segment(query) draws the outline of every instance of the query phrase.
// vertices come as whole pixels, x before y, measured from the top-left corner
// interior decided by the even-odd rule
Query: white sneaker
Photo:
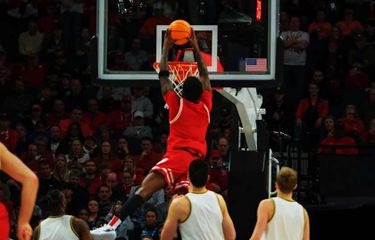
[[[114,228],[106,224],[107,225],[105,225],[101,227],[90,231],[91,234],[94,240],[115,240],[117,236]]]

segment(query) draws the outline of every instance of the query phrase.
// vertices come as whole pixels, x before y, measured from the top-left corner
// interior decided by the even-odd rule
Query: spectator
[[[108,119],[108,125],[112,130],[115,134],[121,134],[131,123],[133,117],[132,113],[131,102],[131,97],[125,96],[120,103],[120,108],[113,111],[109,114]]]
[[[311,38],[315,38],[317,40],[323,40],[328,39],[328,38],[331,34],[332,30],[332,26],[331,23],[326,20],[326,14],[323,10],[320,10],[316,11],[316,16],[315,20],[311,23],[310,24],[308,28],[308,31],[311,37]]]
[[[146,236],[153,240],[159,240],[159,236],[158,234],[159,228],[158,217],[156,209],[150,209],[145,212],[145,226],[142,231],[141,237],[143,240],[142,236]]]
[[[26,115],[25,115],[30,109],[33,102],[33,96],[27,93],[25,87],[23,80],[19,78],[15,79],[13,84],[12,93],[7,96],[2,104],[2,110],[10,115],[11,118],[16,118],[16,120],[23,120]]]
[[[41,105],[37,104],[33,104],[31,108],[31,112],[30,116],[26,117],[26,118],[24,121],[24,123],[28,131],[30,131],[34,130],[37,123],[40,122],[44,122],[43,109]]]
[[[47,121],[47,126],[49,126],[58,125],[60,122],[61,121],[69,118],[69,114],[65,112],[65,104],[63,100],[59,98],[56,98],[53,102],[53,107],[52,111],[48,113],[46,121]]]
[[[341,118],[338,120],[342,123],[347,134],[357,140],[358,143],[362,142],[362,139],[365,133],[365,126],[361,119],[358,116],[357,110],[355,105],[353,104],[347,104],[345,110],[345,115]]]
[[[117,139],[117,143],[116,154],[119,158],[119,159],[123,160],[127,157],[129,153],[128,142],[126,138],[122,136],[121,136]]]
[[[295,139],[296,141],[300,141],[303,133],[309,135],[304,138],[304,140],[310,139],[310,144],[315,144],[318,142],[320,133],[320,127],[322,126],[323,120],[328,114],[329,110],[328,101],[321,99],[319,93],[320,90],[318,85],[315,83],[309,83],[309,96],[301,100],[298,105],[295,115],[296,120]],[[314,145],[309,145],[306,147],[311,147]]]
[[[302,96],[303,91],[305,87],[306,71],[306,50],[310,43],[309,34],[305,32],[300,30],[300,21],[299,17],[293,16],[290,21],[290,30],[280,33],[285,42],[284,61],[284,74],[283,91],[285,92],[287,99],[291,100],[291,102],[299,101]]]
[[[113,111],[115,111],[118,105],[118,103],[117,101],[123,99],[121,98],[117,100],[115,96],[114,90],[112,87],[112,86],[107,85],[103,85],[99,90],[97,94],[97,98],[99,101],[100,110],[108,114]]]
[[[339,29],[342,35],[346,37],[352,35],[353,31],[358,30],[362,30],[364,29],[361,23],[353,18],[353,10],[349,8],[346,8],[344,12],[344,18],[341,22],[340,20],[336,25]]]
[[[94,229],[101,226],[101,223],[104,221],[99,217],[98,212],[99,214],[99,204],[97,200],[93,199],[91,199],[88,203],[88,220],[87,220],[90,230]]]
[[[375,146],[375,118],[373,118],[370,123],[369,126],[369,128],[366,134],[365,135],[364,139],[364,143],[369,145],[371,146]]]
[[[84,151],[82,143],[80,139],[75,139],[71,141],[69,150],[66,156],[69,168],[76,168],[81,169],[83,164],[90,159],[89,154]]]
[[[43,33],[40,33],[37,26],[36,22],[31,20],[28,24],[28,30],[24,32],[22,32],[19,36],[19,52],[22,56],[37,55],[39,54],[42,48],[44,37]]]
[[[10,119],[7,113],[0,113],[0,142],[4,144],[9,150],[10,151],[14,153],[16,149],[18,143],[19,137],[19,135],[15,129],[10,128]]]
[[[229,163],[230,157],[230,148],[228,139],[224,137],[220,137],[218,140],[217,149],[219,150],[221,158],[223,163],[223,167],[227,167]]]
[[[114,202],[115,202],[120,199],[121,199],[122,195],[122,188],[119,177],[118,176],[115,172],[110,172],[112,173],[109,173],[105,182],[106,185],[110,187],[112,193],[111,197],[111,201]]]
[[[55,125],[51,127],[50,126],[49,136],[50,134],[49,148],[54,155],[61,154],[59,153],[66,154],[68,151],[68,145],[66,141],[65,142],[62,136],[60,127],[56,125]]]
[[[153,115],[153,105],[150,99],[144,95],[144,88],[140,88],[136,87],[138,88],[133,88],[132,110],[133,113],[139,111],[143,112],[144,116],[145,119],[148,120],[152,119]]]
[[[97,167],[96,163],[92,160],[89,160],[84,163],[84,176],[81,177],[80,181],[80,185],[87,190],[90,196],[93,196],[96,192],[98,188],[102,183],[101,179],[98,173],[97,172]]]
[[[38,201],[42,200],[50,190],[58,189],[61,187],[61,183],[54,178],[53,177],[52,165],[47,161],[41,161],[40,164],[40,170],[38,173],[39,180],[40,184],[38,194]]]
[[[17,132],[19,136],[15,152],[17,156],[18,156],[22,155],[20,154],[26,151],[28,146],[28,141],[27,137],[28,133],[26,128],[23,123],[17,123],[15,127],[15,129]],[[0,118],[0,127],[1,125],[1,116]],[[4,143],[1,139],[0,142],[3,142],[4,145]]]
[[[128,67],[129,65],[129,70],[135,71],[139,71],[142,67],[142,66],[146,64],[147,60],[147,52],[142,49],[141,39],[135,38],[132,43],[131,45],[131,49],[125,53],[125,62]]]
[[[344,127],[340,122],[336,123],[334,129],[333,136],[328,136],[321,141],[317,152],[320,154],[327,154],[348,155],[358,155],[358,152],[357,145],[354,139],[345,135]]]
[[[117,157],[112,150],[112,146],[110,142],[106,141],[104,141],[101,143],[100,150],[97,156],[94,160],[95,161],[97,166],[101,167],[102,165],[106,165],[110,167],[110,169],[117,173],[121,173],[122,171],[122,167],[121,163]]]
[[[368,43],[365,36],[363,32],[357,32],[354,36],[354,46],[349,50],[348,55],[348,61],[349,65],[353,65],[357,62],[359,62],[363,63],[362,66],[364,72],[368,73],[372,73],[374,72],[375,62],[375,50],[373,45]]]
[[[113,204],[111,200],[112,192],[109,186],[105,185],[101,185],[98,189],[97,194],[99,206],[99,212],[98,214],[99,218],[104,218],[108,212],[109,212],[112,207]]]
[[[274,93],[272,98],[270,102],[265,104],[266,111],[265,120],[267,121],[269,129],[272,131],[281,131],[287,133],[291,133],[291,129],[292,125],[291,123],[292,119],[292,109],[290,104],[285,98],[285,94],[282,89],[278,88]]]
[[[136,113],[135,111],[133,118],[132,125],[127,128],[123,133],[124,136],[128,139],[129,139],[129,144],[133,144],[129,146],[131,151],[135,152],[139,151],[140,141],[142,138],[147,137],[152,138],[152,134],[151,129],[149,126],[145,126],[144,112],[138,111]]]
[[[80,126],[82,133],[82,134],[84,137],[89,136],[93,136],[93,131],[88,124],[88,123],[83,120],[83,116],[82,109],[78,107],[74,107],[72,111],[71,112],[70,117],[69,119],[61,120],[59,124],[59,126],[61,129],[63,136],[67,136],[68,134],[68,130],[71,124],[77,124]]]
[[[334,133],[334,129],[336,121],[334,117],[335,116],[329,115],[324,119],[324,124],[322,133],[321,140],[327,137],[333,137]]]
[[[39,62],[39,57],[36,55],[31,54],[27,56],[27,63],[21,73],[22,78],[24,81],[25,87],[35,92],[40,89],[44,81],[46,74],[46,70],[44,66]]]
[[[373,87],[368,91],[368,95],[366,98],[361,104],[360,110],[359,112],[361,115],[361,119],[363,119],[364,123],[367,124],[371,121],[371,119],[375,118],[375,88]]]
[[[37,22],[38,27],[42,33],[47,34],[45,35],[49,36],[53,33],[56,28],[56,27],[58,24],[57,10],[55,5],[53,4],[49,4],[46,9],[46,15],[44,16],[39,18]]]
[[[84,138],[84,149],[89,155],[91,159],[96,157],[98,154],[99,148],[98,150],[97,140],[92,136],[88,136]]]
[[[93,129],[98,129],[102,126],[105,126],[107,123],[107,116],[103,111],[102,113],[99,109],[98,101],[94,98],[93,98],[88,101],[88,107],[87,111],[84,112],[83,115],[82,121],[87,123],[90,128]]]
[[[148,137],[146,137],[141,140],[141,147],[140,145],[141,150],[141,154],[138,161],[137,166],[138,168],[142,168],[144,170],[145,176],[153,166],[162,159],[162,155],[154,149],[154,147],[152,139]]]
[[[64,100],[65,103],[67,108],[73,110],[71,109],[78,108],[85,109],[86,106],[88,101],[88,100],[86,92],[88,91],[84,91],[81,81],[81,80],[72,78],[70,82],[70,90],[65,97]]]
[[[64,154],[57,154],[55,161],[55,164],[53,172],[53,176],[58,182],[63,183],[67,183],[69,180],[69,174],[70,174],[67,163],[67,160]]]

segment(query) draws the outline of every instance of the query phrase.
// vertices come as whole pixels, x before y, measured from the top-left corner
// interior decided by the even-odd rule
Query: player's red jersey
[[[4,205],[0,202],[0,239],[8,239],[10,227],[9,224],[9,220],[8,213]]]
[[[169,115],[170,131],[167,143],[167,151],[171,150],[184,149],[194,152],[203,157],[206,155],[207,148],[206,139],[206,134],[209,122],[210,122],[210,112],[212,108],[212,92],[204,90],[198,103],[192,103],[183,98],[180,98],[174,91],[170,91],[165,94],[164,97],[169,109]]]

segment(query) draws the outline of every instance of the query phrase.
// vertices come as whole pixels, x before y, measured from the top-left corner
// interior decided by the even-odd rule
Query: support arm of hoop
[[[222,95],[229,100],[236,106],[242,125],[242,133],[244,133],[247,145],[250,151],[257,151],[257,135],[256,120],[262,120],[262,115],[261,117],[262,111],[261,106],[263,101],[262,96],[257,94],[256,88],[244,88],[238,89],[226,87],[217,91]]]

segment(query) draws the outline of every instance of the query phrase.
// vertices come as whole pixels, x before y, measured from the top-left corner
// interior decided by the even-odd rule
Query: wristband
[[[164,77],[169,77],[169,71],[165,70],[163,70],[158,73],[159,78]]]

